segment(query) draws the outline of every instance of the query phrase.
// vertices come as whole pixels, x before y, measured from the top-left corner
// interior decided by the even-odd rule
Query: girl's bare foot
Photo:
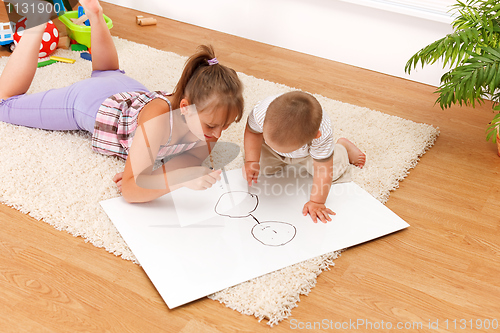
[[[102,15],[103,10],[98,0],[79,0],[80,4],[84,8],[86,16],[98,15]]]
[[[345,138],[340,138],[336,143],[340,144],[346,148],[348,154],[349,160],[350,163],[360,168],[361,168],[365,165],[366,159],[366,155],[353,143],[347,139]]]

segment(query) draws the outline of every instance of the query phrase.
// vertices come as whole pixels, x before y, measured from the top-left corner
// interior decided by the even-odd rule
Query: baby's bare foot
[[[349,160],[350,163],[362,169],[365,164],[366,160],[366,155],[353,143],[347,139],[345,138],[341,138],[339,139],[338,139],[337,143],[343,145],[346,149],[348,154]]]

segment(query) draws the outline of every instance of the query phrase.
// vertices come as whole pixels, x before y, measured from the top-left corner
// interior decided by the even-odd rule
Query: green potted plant
[[[475,106],[476,103],[481,103],[486,99],[490,99],[493,103],[493,110],[496,114],[486,130],[486,138],[500,145],[500,118],[499,114],[500,106],[500,2],[496,0],[467,0],[461,1],[457,0],[456,4],[452,6],[451,10],[457,13],[452,23],[454,32],[436,41],[421,49],[409,59],[404,69],[408,74],[420,64],[423,66],[427,64],[432,64],[441,59],[444,67],[449,65],[451,69],[441,77],[440,85],[437,91],[439,95],[437,102],[443,110],[454,104]]]
[[[492,137],[493,137],[492,141],[496,141],[498,154],[500,157],[500,113],[497,113],[491,122],[487,129],[487,140],[488,140]]]

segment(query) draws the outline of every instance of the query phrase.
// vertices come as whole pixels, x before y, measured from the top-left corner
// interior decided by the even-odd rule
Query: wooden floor
[[[344,324],[344,331],[363,332],[406,324],[406,332],[461,332],[480,331],[478,324],[500,326],[500,220],[497,209],[500,198],[500,161],[494,144],[485,141],[484,130],[492,115],[489,104],[478,108],[456,107],[444,111],[434,104],[436,96],[432,87],[396,78],[161,18],[156,27],[139,27],[134,24],[137,12],[103,3],[106,14],[114,20],[113,35],[184,55],[190,55],[200,43],[214,44],[220,61],[244,73],[326,96],[338,100],[440,127],[441,134],[433,148],[422,157],[418,165],[391,195],[387,206],[411,225],[407,230],[349,249],[337,260],[335,267],[319,276],[317,285],[309,296],[302,298],[292,317],[273,328],[272,332],[287,332],[321,324],[306,332],[331,331]],[[0,206],[0,332],[264,332],[272,330],[265,324],[208,299],[203,299],[170,311],[141,268],[137,265],[114,256],[85,242],[5,206]],[[2,12],[0,21],[6,21]]]

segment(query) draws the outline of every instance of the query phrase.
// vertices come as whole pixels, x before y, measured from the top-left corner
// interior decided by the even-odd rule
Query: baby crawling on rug
[[[248,182],[249,187],[256,182],[261,169],[264,175],[274,174],[280,171],[287,165],[298,164],[300,172],[304,169],[309,174],[313,175],[313,184],[309,200],[304,206],[302,212],[305,217],[308,213],[316,224],[318,218],[323,222],[331,221],[330,215],[336,214],[325,205],[332,183],[350,182],[349,163],[362,168],[366,160],[366,155],[356,146],[346,138],[339,138],[335,144],[332,134],[331,122],[328,116],[322,109],[321,105],[312,95],[298,91],[294,91],[278,95],[268,97],[257,104],[249,115],[244,136],[245,161],[243,171],[243,176]]]

